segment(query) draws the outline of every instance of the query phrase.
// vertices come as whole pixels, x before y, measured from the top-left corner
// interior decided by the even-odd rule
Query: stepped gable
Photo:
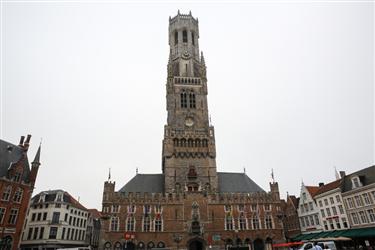
[[[162,174],[136,174],[136,176],[134,177],[119,190],[119,192],[126,193],[132,192],[134,193],[138,192],[143,193],[163,193],[164,191],[164,175]]]
[[[245,193],[262,192],[266,192],[252,180],[244,173],[218,172],[219,190],[220,193]]]

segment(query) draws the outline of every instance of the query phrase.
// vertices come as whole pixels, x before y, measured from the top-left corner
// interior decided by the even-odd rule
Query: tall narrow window
[[[265,220],[265,225],[266,229],[272,229],[273,227],[272,219],[271,215],[266,215]]]
[[[183,32],[183,42],[186,43],[188,42],[187,39],[188,41],[187,32],[185,29]]]
[[[110,227],[111,231],[118,231],[119,229],[119,218],[117,217],[112,217],[111,220]]]
[[[195,41],[194,32],[192,32],[191,35],[192,40],[192,44],[195,45]]]
[[[178,31],[175,31],[174,36],[174,44],[177,45],[178,43]]]
[[[196,108],[196,104],[195,95],[194,93],[190,93],[189,96],[189,104],[190,108]]]
[[[226,215],[225,220],[225,230],[233,230],[233,217],[230,215]]]
[[[239,229],[242,230],[246,230],[247,228],[246,218],[244,214],[242,212],[239,218]]]
[[[127,228],[126,226],[127,231],[135,231],[135,217],[131,215],[131,217],[130,215],[127,219]]]
[[[180,95],[181,99],[181,108],[187,108],[187,94],[184,92],[183,91]]]
[[[143,219],[143,231],[145,232],[149,232],[151,227],[151,221],[150,216],[146,215],[148,216],[145,215]]]
[[[19,203],[21,202],[23,193],[23,189],[19,188],[17,188],[14,194],[13,201]]]
[[[6,211],[6,208],[2,208],[4,207],[0,208],[0,224],[3,223],[4,216]]]
[[[257,215],[255,215],[252,219],[253,229],[260,229],[259,219]]]
[[[11,186],[7,186],[4,191],[2,195],[2,200],[7,201],[8,201],[11,193],[12,188]]]
[[[161,217],[157,217],[155,220],[155,232],[161,232],[162,230],[162,219]]]
[[[16,224],[18,213],[18,209],[11,209],[9,218],[8,223],[11,224]]]

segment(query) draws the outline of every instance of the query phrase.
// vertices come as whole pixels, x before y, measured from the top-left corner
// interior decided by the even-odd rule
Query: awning
[[[370,237],[375,237],[375,227],[370,227],[372,228],[366,228],[352,229],[342,230],[328,231],[316,233],[301,234],[293,238],[294,241],[306,241],[315,240],[313,241],[320,240],[347,240],[351,238]]]

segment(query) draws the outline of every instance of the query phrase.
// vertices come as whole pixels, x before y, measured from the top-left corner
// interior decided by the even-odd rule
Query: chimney
[[[325,183],[321,182],[319,183],[319,187],[321,187],[325,185],[323,184]]]
[[[339,173],[341,178],[345,177],[346,174],[345,171],[340,171]]]
[[[24,144],[24,149],[27,151],[29,147],[29,143],[31,138],[31,136],[32,135],[28,134],[26,140]]]
[[[19,144],[19,146],[22,146],[24,142],[25,136],[21,136]]]

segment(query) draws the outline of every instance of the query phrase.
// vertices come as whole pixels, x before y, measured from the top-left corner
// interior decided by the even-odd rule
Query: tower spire
[[[33,165],[35,164],[40,165],[40,161],[41,147],[41,141],[37,151],[33,161],[32,163]]]

